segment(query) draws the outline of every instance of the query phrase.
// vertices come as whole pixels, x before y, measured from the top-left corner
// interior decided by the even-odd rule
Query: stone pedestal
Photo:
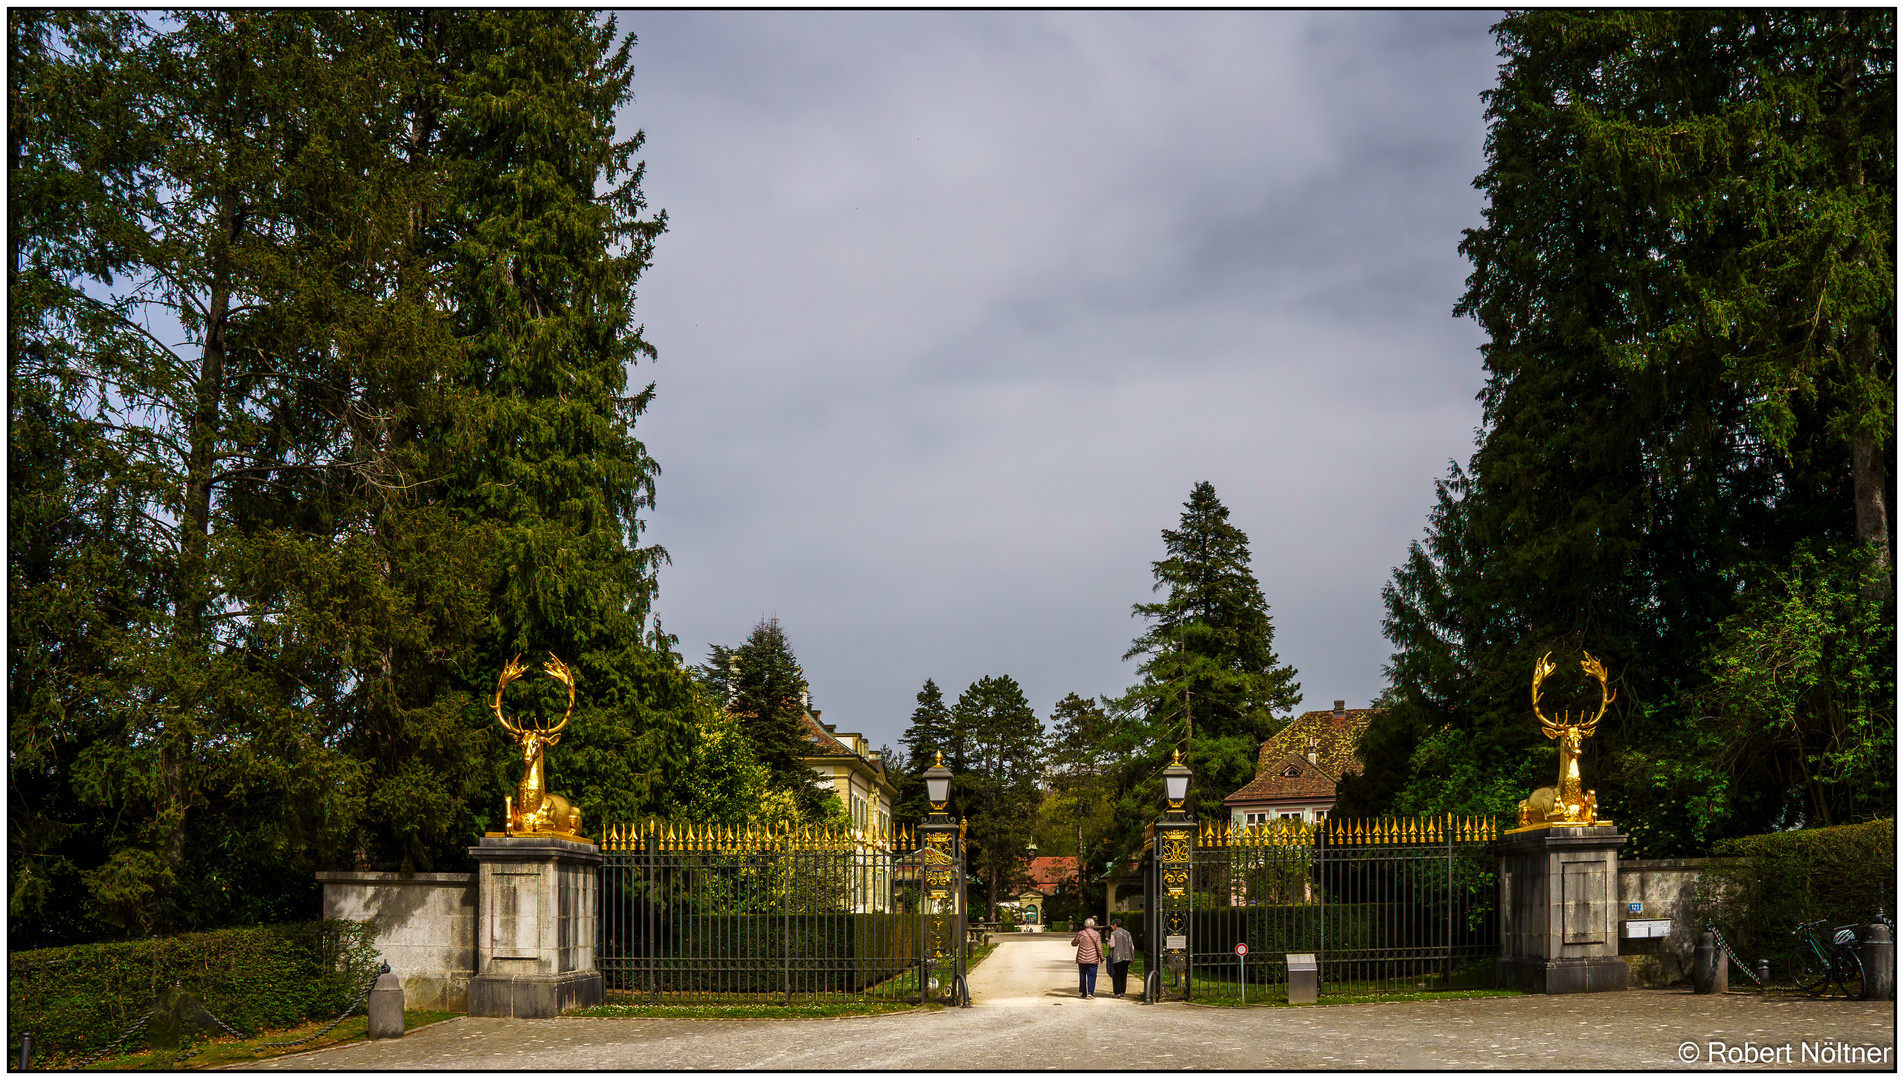
[[[469,851],[478,863],[477,969],[468,987],[469,1015],[488,1017],[550,1018],[570,1009],[602,1003],[605,981],[594,965],[598,937],[599,867],[603,860],[595,844],[548,837],[491,837]]]
[[[400,978],[394,972],[386,971],[374,984],[367,1003],[368,1039],[373,1040],[400,1038],[404,1035],[404,992]]]
[[[1582,826],[1556,826],[1506,834],[1492,849],[1499,860],[1499,910],[1501,914],[1501,952],[1495,966],[1495,985],[1545,994],[1593,992],[1627,989],[1629,967],[1619,956],[1618,870],[1616,854],[1626,839],[1612,824]]]

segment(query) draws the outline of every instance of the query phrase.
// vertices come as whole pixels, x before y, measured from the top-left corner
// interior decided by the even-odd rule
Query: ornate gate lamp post
[[[1185,808],[1192,770],[1182,763],[1180,752],[1174,749],[1171,763],[1163,769],[1167,810],[1152,826],[1159,888],[1155,897],[1158,913],[1155,940],[1162,939],[1157,954],[1163,969],[1181,972],[1183,1000],[1190,999],[1191,859],[1195,835],[1195,821]],[[1161,979],[1157,991],[1161,997]]]
[[[947,809],[953,771],[944,765],[942,752],[935,752],[935,763],[923,773],[930,811],[919,827],[921,843],[919,854],[924,896],[923,904],[925,957],[928,968],[944,971],[949,987],[962,999],[967,997],[963,989],[965,926],[966,910],[962,843],[964,826],[954,822]],[[921,978],[922,1002],[928,989],[928,979]]]

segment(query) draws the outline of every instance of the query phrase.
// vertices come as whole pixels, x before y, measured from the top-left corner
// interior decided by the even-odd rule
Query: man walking
[[[1101,938],[1095,928],[1096,922],[1094,918],[1086,918],[1083,929],[1073,936],[1071,943],[1076,949],[1076,960],[1079,970],[1080,998],[1094,998],[1097,972],[1103,955]]]
[[[1134,942],[1130,934],[1121,926],[1121,918],[1113,918],[1110,923],[1111,930],[1108,945],[1108,959],[1110,966],[1113,996],[1121,998],[1125,991],[1128,970],[1135,954]]]

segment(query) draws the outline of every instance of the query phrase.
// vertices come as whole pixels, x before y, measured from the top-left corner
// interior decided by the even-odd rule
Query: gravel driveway
[[[1700,996],[1681,990],[1290,1008],[1225,1009],[1111,999],[1103,974],[1095,1000],[1077,998],[1076,971],[1065,935],[1043,939],[1009,937],[972,975],[974,1007],[936,1012],[802,1021],[563,1018],[542,1021],[462,1018],[415,1031],[400,1040],[354,1045],[281,1059],[254,1068],[376,1070],[570,1069],[1094,1069],[1580,1069],[1765,1068],[1747,1057],[1768,1057],[1771,1067],[1828,1068],[1850,1055],[1838,1044],[1878,1047],[1875,1064],[1850,1066],[1895,1070],[1895,1004],[1746,994]]]

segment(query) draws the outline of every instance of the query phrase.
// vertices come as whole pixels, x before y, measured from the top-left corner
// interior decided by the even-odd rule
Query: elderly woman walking
[[[1098,967],[1103,958],[1102,941],[1097,931],[1095,918],[1086,918],[1083,929],[1071,938],[1071,944],[1076,947],[1076,960],[1079,970],[1080,998],[1095,998],[1095,984]]]

